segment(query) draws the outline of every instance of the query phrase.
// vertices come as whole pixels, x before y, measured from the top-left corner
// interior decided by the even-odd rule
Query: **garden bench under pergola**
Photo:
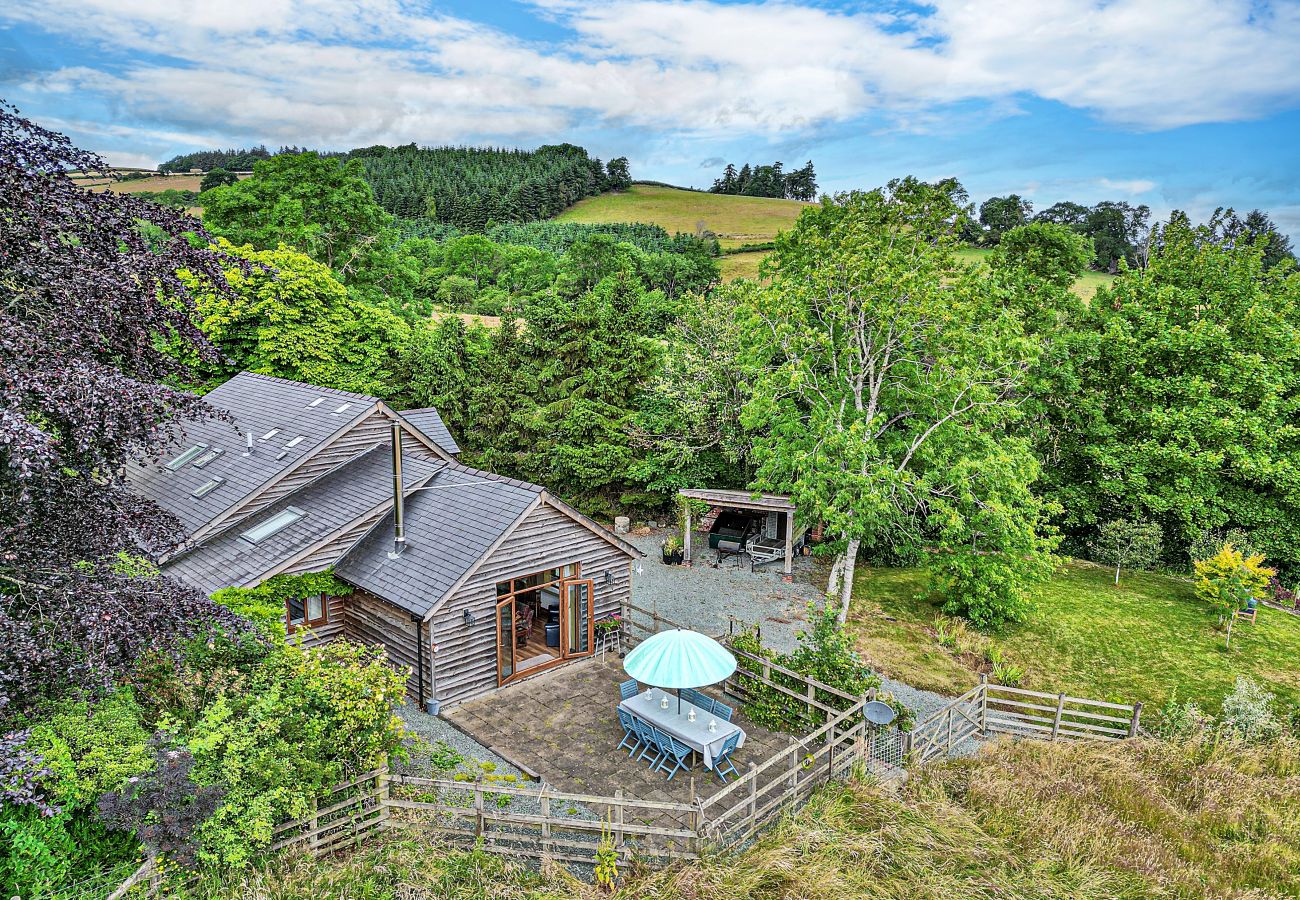
[[[784,575],[788,577],[792,574],[794,547],[797,537],[794,524],[795,505],[787,495],[765,494],[741,490],[709,489],[683,489],[678,492],[681,497],[691,500],[702,501],[710,506],[784,515],[785,520],[784,551]],[[685,513],[683,536],[683,553],[685,565],[689,565],[691,561],[691,512],[688,504]]]

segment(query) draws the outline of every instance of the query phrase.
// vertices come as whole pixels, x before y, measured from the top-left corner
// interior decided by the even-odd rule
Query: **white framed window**
[[[303,518],[306,514],[303,510],[293,507],[289,507],[245,531],[241,536],[245,540],[255,545],[264,541]]]

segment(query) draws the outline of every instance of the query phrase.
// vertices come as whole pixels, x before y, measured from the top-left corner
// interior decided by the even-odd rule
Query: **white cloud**
[[[1128,195],[1135,195],[1148,193],[1157,187],[1157,182],[1149,179],[1129,179],[1114,180],[1107,178],[1101,178],[1097,180],[1097,184],[1106,190]]]
[[[1300,98],[1300,68],[1291,64],[1300,39],[1300,5],[1236,0],[1002,0],[998,3],[936,0],[926,14],[842,13],[784,2],[718,3],[705,0],[537,0],[535,7],[574,35],[568,42],[531,43],[470,21],[433,13],[399,0],[227,0],[220,4],[163,0],[9,0],[0,18],[32,23],[51,33],[117,50],[129,61],[116,67],[66,66],[26,86],[29,91],[90,92],[133,121],[156,122],[167,130],[253,136],[267,141],[338,147],[372,142],[552,139],[581,124],[644,126],[684,134],[757,134],[774,138],[875,113],[887,121],[930,130],[942,127],[949,104],[984,100],[994,116],[1010,114],[1021,96],[1037,96],[1086,110],[1137,131],[1257,117]],[[1113,183],[1139,193],[1138,180]]]

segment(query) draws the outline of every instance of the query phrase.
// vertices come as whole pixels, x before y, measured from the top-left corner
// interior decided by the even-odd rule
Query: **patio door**
[[[497,648],[498,666],[498,684],[503,683],[513,676],[516,670],[515,612],[514,598],[510,597],[496,605],[498,643]]]
[[[594,625],[592,614],[592,606],[594,593],[592,580],[566,580],[560,583],[561,597],[561,628],[564,658],[570,658],[589,655],[593,652]]]

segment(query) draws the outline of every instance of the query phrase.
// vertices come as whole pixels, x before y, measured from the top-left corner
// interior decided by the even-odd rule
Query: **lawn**
[[[713,194],[651,185],[633,185],[627,192],[607,193],[583,200],[556,216],[557,220],[589,223],[638,222],[657,224],[669,232],[696,233],[697,225],[714,232],[724,248],[773,240],[778,231],[790,228],[807,204],[798,201]]]
[[[1116,277],[1107,273],[1085,270],[1078,278],[1073,286],[1074,292],[1084,300],[1090,300],[1099,288],[1110,284]],[[957,251],[958,258],[969,263],[975,263],[985,260],[993,251],[987,248],[963,247]]]
[[[1071,562],[1033,592],[1035,611],[1030,620],[995,637],[1010,660],[1025,668],[1024,687],[1121,702],[1142,701],[1150,711],[1160,708],[1175,690],[1179,699],[1195,699],[1214,711],[1240,675],[1249,675],[1275,692],[1283,703],[1300,704],[1300,617],[1269,608],[1261,609],[1256,625],[1240,624],[1234,628],[1231,650],[1224,650],[1224,634],[1214,628],[1213,614],[1195,598],[1189,581],[1146,573],[1125,574],[1118,589],[1111,584],[1113,572],[1087,563]],[[954,694],[971,686],[979,679],[975,655],[958,657],[939,644],[932,628],[939,607],[920,596],[925,578],[919,569],[866,569],[857,573],[851,621],[862,653],[885,673],[923,688]]]
[[[768,251],[753,251],[726,255],[719,259],[720,268],[723,281],[727,282],[742,278],[757,279],[759,266],[763,259],[768,255]]]

